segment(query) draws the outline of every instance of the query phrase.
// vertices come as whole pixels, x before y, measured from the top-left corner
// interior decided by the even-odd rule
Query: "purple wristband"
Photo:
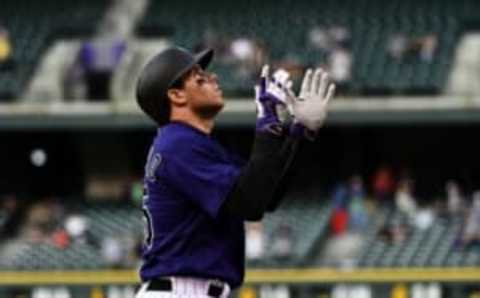
[[[260,92],[257,104],[261,105],[263,115],[257,119],[256,124],[256,131],[258,132],[271,133],[277,135],[283,135],[284,131],[282,124],[277,114],[276,105],[279,104],[279,100],[273,95],[266,92],[266,83],[263,79],[260,84]]]

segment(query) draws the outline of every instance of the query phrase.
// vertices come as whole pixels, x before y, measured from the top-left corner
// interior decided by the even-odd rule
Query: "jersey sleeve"
[[[240,172],[239,168],[235,164],[226,162],[202,151],[191,150],[187,152],[179,152],[175,154],[171,154],[163,158],[163,166],[159,174],[168,185],[183,196],[198,206],[213,218],[217,217],[221,207],[239,176]]]

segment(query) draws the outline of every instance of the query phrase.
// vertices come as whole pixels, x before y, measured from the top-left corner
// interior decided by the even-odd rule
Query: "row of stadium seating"
[[[2,263],[2,269],[27,270],[58,270],[63,269],[76,270],[85,269],[83,270],[104,268],[108,266],[100,256],[97,249],[87,244],[73,244],[67,249],[61,249],[49,244],[37,244],[35,245],[27,244],[18,247],[16,253]]]
[[[318,201],[314,200],[296,200],[293,197],[286,202],[275,212],[271,214],[267,214],[263,220],[265,240],[265,256],[261,259],[255,262],[247,262],[247,264],[253,267],[268,267],[303,266],[315,252],[319,241],[328,235],[329,221],[332,209],[329,204],[322,204]],[[280,258],[267,254],[275,250],[273,247],[275,240],[281,232],[282,227],[287,227],[289,232],[288,236],[292,246],[291,253]]]
[[[21,242],[15,245],[14,253],[0,259],[0,269],[31,270],[66,269],[92,269],[109,268],[109,263],[101,257],[101,242],[110,237],[140,239],[143,231],[142,215],[138,207],[134,208],[130,205],[108,204],[91,204],[74,208],[77,214],[83,214],[88,222],[88,234],[92,237],[91,241],[77,243],[72,241],[68,247],[60,248],[51,243],[44,243],[34,244],[27,242]],[[323,206],[317,201],[294,200],[286,203],[275,213],[266,216],[264,223],[265,255],[259,262],[252,262],[248,265],[257,266],[301,266],[313,252],[320,238],[328,233],[328,226],[331,210],[331,206]],[[278,226],[288,226],[292,243],[292,249],[289,255],[280,259],[268,254],[278,232]],[[5,250],[1,255],[5,256]]]
[[[470,267],[480,265],[480,253],[470,250],[461,250],[456,247],[461,228],[464,223],[463,218],[457,217],[451,218],[437,218],[429,228],[425,229],[410,227],[412,229],[405,240],[399,243],[390,243],[380,238],[377,230],[373,229],[368,236],[361,255],[358,259],[361,267],[458,267],[463,266]],[[395,223],[406,222],[405,216],[398,211],[391,210],[387,212],[387,219],[385,223],[387,226]]]
[[[371,218],[370,225],[362,232],[364,240],[363,248],[357,259],[357,265],[361,267],[468,267],[480,265],[480,252],[467,249],[459,249],[456,244],[465,219],[458,217],[439,217],[427,229],[421,229],[411,226],[405,239],[397,243],[385,240],[380,233],[381,228],[407,222],[406,216],[393,208],[384,207],[377,210]],[[143,228],[141,212],[138,207],[122,204],[100,204],[96,203],[75,208],[77,214],[83,214],[89,223],[88,231],[92,241],[72,242],[67,248],[61,248],[49,243],[34,244],[27,242],[21,242],[15,246],[14,253],[0,258],[0,269],[33,270],[58,269],[92,269],[107,268],[111,265],[101,257],[101,242],[110,237],[135,239],[140,240]],[[317,200],[292,200],[287,201],[274,213],[266,215],[263,222],[264,252],[260,259],[246,261],[249,267],[270,267],[311,266],[313,257],[319,253],[323,243],[330,233],[329,225],[333,206]],[[275,241],[279,236],[279,227],[287,227],[291,246],[290,253],[281,257],[271,254]],[[318,264],[327,264],[325,261]],[[131,262],[125,266],[131,266]]]
[[[480,4],[476,0],[453,1],[444,0],[436,1],[430,0],[419,2],[414,0],[398,1],[374,1],[362,2],[349,0],[343,1],[294,1],[290,0],[268,1],[245,1],[228,3],[217,0],[197,2],[183,0],[177,1],[168,0],[164,1],[152,1],[144,19],[138,24],[139,28],[150,27],[173,28],[173,42],[191,48],[201,43],[206,29],[212,29],[230,38],[245,37],[264,41],[271,61],[280,61],[290,54],[297,55],[303,65],[317,65],[325,62],[326,52],[307,47],[307,33],[315,26],[343,26],[351,33],[349,44],[353,57],[352,78],[350,84],[351,90],[373,92],[440,92],[446,82],[452,64],[453,54],[464,24],[480,18]],[[13,46],[14,69],[0,70],[0,95],[3,99],[17,97],[30,77],[42,54],[58,33],[68,27],[84,32],[92,32],[105,9],[107,1],[93,1],[83,0],[72,2],[53,0],[39,2],[6,0],[2,2],[0,13],[1,25],[9,31]],[[439,40],[432,62],[416,59],[395,60],[387,54],[386,48],[389,38],[398,33],[414,38],[427,34],[435,34]],[[251,80],[235,77],[231,68],[217,63],[214,67],[220,74],[227,92],[250,92],[252,84]]]
[[[424,1],[420,4],[416,1],[330,1],[293,1],[289,0],[256,2],[252,1],[245,1],[227,4],[218,0],[208,2],[192,3],[188,1],[153,1],[143,22],[144,26],[169,26],[175,29],[174,42],[191,48],[200,43],[206,28],[212,28],[222,34],[232,38],[245,37],[264,41],[270,54],[270,60],[277,61],[290,54],[300,55],[300,60],[306,65],[325,63],[325,53],[320,50],[309,49],[307,43],[307,33],[314,26],[328,27],[338,25],[343,26],[350,31],[351,37],[350,45],[353,57],[352,78],[351,87],[356,90],[377,90],[405,92],[414,91],[439,92],[446,82],[451,65],[456,43],[459,37],[462,23],[465,19],[478,18],[479,4],[475,1]],[[389,38],[399,33],[412,38],[434,33],[438,38],[438,45],[432,61],[428,62],[417,59],[407,59],[398,61],[388,55],[386,48]],[[243,89],[251,87],[251,82],[246,83],[234,77],[232,72],[217,64],[217,69],[225,79],[226,89]]]
[[[93,237],[98,241],[100,241],[106,237],[111,236],[116,236],[125,234],[138,235],[143,235],[143,223],[141,211],[136,208],[114,205],[109,204],[105,206],[92,206],[84,208],[84,213],[87,218],[90,225],[89,229]]]
[[[103,0],[96,1],[82,0],[70,2],[55,0],[36,1],[20,0],[6,0],[2,2],[0,13],[0,26],[8,30],[13,50],[11,59],[13,66],[6,69],[0,69],[0,100],[6,100],[18,97],[26,85],[41,57],[53,40],[64,35],[71,36],[76,32],[82,32],[87,35],[92,34],[109,1]]]
[[[66,247],[59,247],[51,243],[33,243],[21,240],[15,246],[14,253],[7,258],[0,260],[0,266],[4,269],[36,270],[63,269],[96,269],[110,267],[106,260],[102,258],[101,251],[102,241],[109,238],[130,238],[134,239],[141,238],[143,234],[142,217],[141,212],[138,208],[134,208],[130,205],[111,203],[102,203],[100,204],[85,205],[69,207],[75,210],[75,214],[79,214],[85,217],[87,224],[87,232],[85,241],[73,241]]]

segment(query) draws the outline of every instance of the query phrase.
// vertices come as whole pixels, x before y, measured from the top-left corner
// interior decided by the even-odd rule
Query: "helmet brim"
[[[205,70],[209,65],[213,59],[214,55],[214,50],[212,49],[206,49],[194,55],[193,60],[192,62],[184,67],[172,81],[170,84],[170,86],[179,79],[191,70],[195,65],[199,65],[201,68]]]
[[[207,49],[195,55],[195,58],[196,64],[200,65],[201,68],[205,70],[206,69],[207,69],[213,58],[214,54],[214,50],[212,49]]]

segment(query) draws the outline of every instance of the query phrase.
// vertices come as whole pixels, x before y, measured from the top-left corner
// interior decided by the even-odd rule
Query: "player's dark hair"
[[[190,74],[191,73],[190,71],[185,74],[187,75],[182,76],[178,79],[173,82],[170,86],[169,89],[183,89],[185,85],[186,80]]]

